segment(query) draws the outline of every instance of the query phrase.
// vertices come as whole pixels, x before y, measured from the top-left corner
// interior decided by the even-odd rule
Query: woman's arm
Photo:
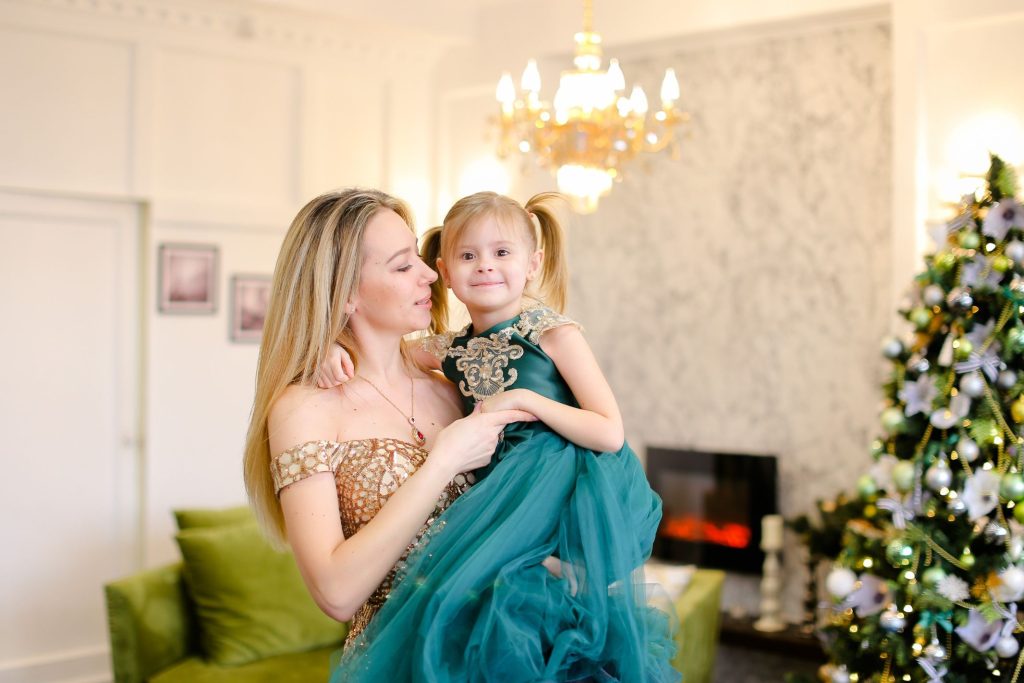
[[[524,410],[532,414],[566,439],[591,450],[612,452],[620,450],[624,442],[624,433],[621,416],[613,394],[589,346],[579,329],[574,325],[564,325],[545,331],[540,339],[540,347],[551,358],[581,407],[575,408],[547,398],[529,390],[513,389],[488,399],[484,403],[484,411],[514,409]]]
[[[348,620],[373,592],[395,564],[433,510],[442,491],[456,474],[482,466],[488,462],[496,446],[498,434],[505,423],[530,418],[517,412],[476,414],[455,422],[440,433],[426,462],[397,489],[374,518],[350,538],[345,538],[340,521],[338,497],[332,473],[319,473],[288,486],[279,493],[289,540],[299,568],[314,600],[325,613],[341,621]],[[331,393],[303,387],[279,400],[270,413],[271,452],[279,453],[297,444],[320,439],[337,440],[331,419],[338,413],[330,409]]]

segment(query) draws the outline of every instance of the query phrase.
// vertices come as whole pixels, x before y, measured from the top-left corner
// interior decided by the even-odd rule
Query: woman
[[[387,596],[396,566],[427,527],[470,483],[465,473],[487,464],[505,424],[534,418],[518,410],[473,415],[460,419],[459,397],[447,381],[412,364],[402,337],[430,323],[430,285],[437,276],[419,258],[407,206],[379,191],[350,189],[317,197],[300,210],[287,233],[277,264],[259,359],[255,402],[246,444],[244,470],[247,493],[261,523],[272,539],[289,544],[313,598],[324,612],[341,621],[352,620],[349,641],[363,629]],[[355,378],[339,389],[321,390],[314,385],[315,372],[335,340],[353,357]]]

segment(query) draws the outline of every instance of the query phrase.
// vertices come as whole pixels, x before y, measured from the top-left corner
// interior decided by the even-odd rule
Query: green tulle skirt
[[[330,677],[332,682],[453,682],[612,681],[635,683],[678,681],[680,676],[669,664],[674,651],[669,614],[648,605],[641,567],[649,555],[661,514],[661,503],[648,484],[634,453],[627,446],[617,453],[597,453],[578,447],[547,430],[519,439],[512,435],[484,477],[441,516],[406,562],[389,597],[367,628],[342,654]],[[541,564],[549,555],[560,559],[562,576],[557,578]]]

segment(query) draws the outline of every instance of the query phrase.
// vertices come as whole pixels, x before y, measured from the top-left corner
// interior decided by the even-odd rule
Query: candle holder
[[[761,594],[760,610],[762,615],[754,624],[755,629],[762,632],[776,632],[786,629],[786,624],[781,617],[781,595],[782,581],[780,569],[779,554],[783,546],[783,518],[779,515],[767,515],[762,520],[762,537],[760,547],[765,553],[762,578],[760,586]]]

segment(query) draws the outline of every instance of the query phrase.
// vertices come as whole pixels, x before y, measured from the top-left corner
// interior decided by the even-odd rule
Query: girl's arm
[[[561,325],[544,332],[540,339],[540,347],[552,360],[581,407],[575,408],[547,398],[529,390],[513,389],[488,399],[484,403],[484,411],[507,409],[518,409],[530,412],[563,437],[589,450],[614,452],[623,448],[624,432],[621,416],[614,395],[581,331],[574,325]]]
[[[315,376],[316,383],[322,389],[328,389],[342,384],[355,376],[354,368],[350,355],[341,345],[335,342],[331,346],[323,366],[317,369]],[[428,337],[414,341],[410,347],[412,357],[415,362],[422,367],[434,370],[440,369],[441,365],[440,359],[429,351],[428,343],[436,337]]]
[[[350,538],[345,538],[340,521],[338,497],[333,472],[316,473],[282,489],[279,495],[288,536],[297,564],[314,600],[325,613],[341,621],[349,620],[390,571],[436,506],[442,490],[458,473],[482,466],[488,462],[497,444],[498,433],[506,423],[530,417],[517,412],[475,414],[454,422],[439,434],[425,463],[399,487],[374,518]],[[270,418],[271,453],[279,453],[296,445],[314,440],[337,440],[337,431],[333,424],[337,412],[330,409],[330,393],[304,387],[293,387],[273,407]]]

